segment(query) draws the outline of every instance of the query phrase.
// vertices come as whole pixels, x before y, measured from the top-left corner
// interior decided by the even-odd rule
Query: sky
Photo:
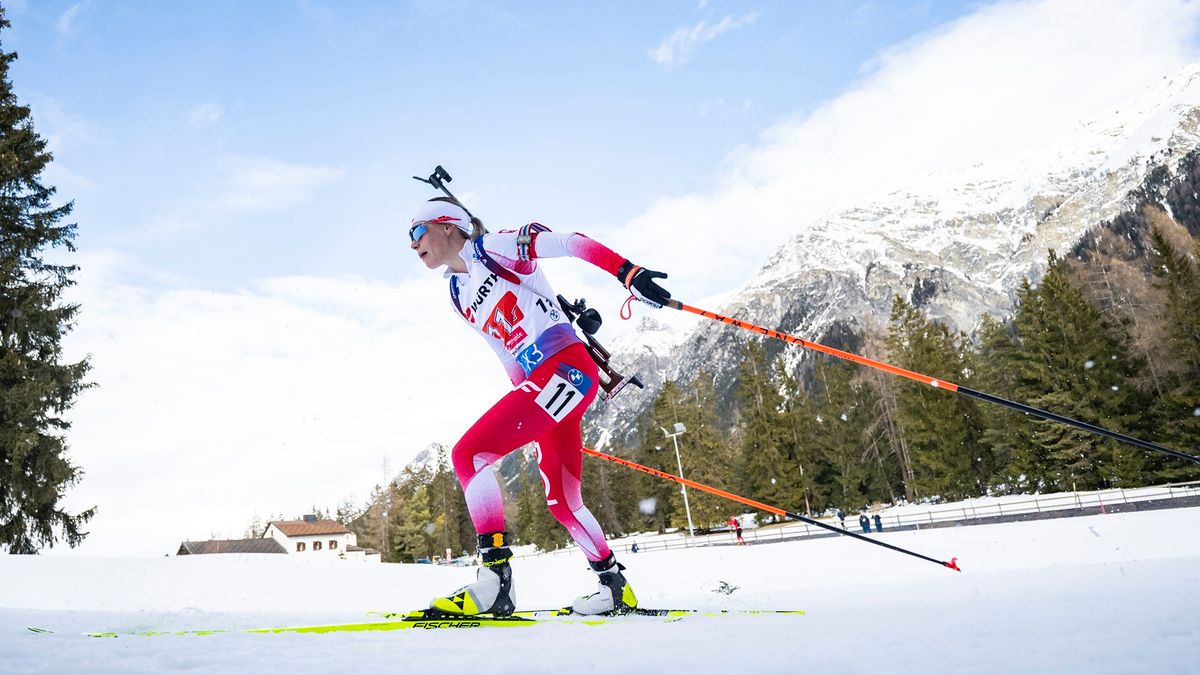
[[[903,186],[916,177],[1011,161],[1051,144],[1087,118],[1116,108],[1197,58],[1198,4],[1179,0],[975,2],[672,2],[646,3],[353,2],[26,2],[4,2],[12,28],[0,34],[2,48],[20,54],[9,75],[56,159],[42,178],[75,206],[76,254],[53,253],[81,267],[71,297],[83,310],[66,343],[69,358],[90,357],[94,384],[71,410],[70,455],[85,473],[64,502],[71,508],[100,507],[82,555],[155,555],[173,551],[184,538],[239,537],[252,517],[293,516],[366,495],[432,442],[450,444],[510,386],[494,356],[450,311],[443,279],[413,259],[405,235],[411,212],[435,192],[413,179],[443,164],[455,178],[448,186],[494,230],[538,221],[556,230],[584,232],[640,264],[667,272],[674,296],[698,305],[744,284],[779,245],[828,212]],[[628,328],[616,318],[624,293],[608,275],[579,261],[553,260],[545,265],[558,292],[587,299],[607,316],[602,341]]]

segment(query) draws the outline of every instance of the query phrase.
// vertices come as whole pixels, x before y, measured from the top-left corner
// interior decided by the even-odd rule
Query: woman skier
[[[411,248],[430,270],[445,267],[452,303],[461,318],[481,334],[503,364],[515,387],[468,429],[450,453],[478,539],[482,562],[476,582],[431,602],[431,609],[444,614],[508,616],[515,610],[509,538],[505,525],[501,491],[491,466],[516,448],[535,440],[549,511],[568,531],[600,578],[597,592],[575,599],[570,608],[580,614],[618,613],[632,611],[638,602],[600,527],[581,499],[582,443],[581,420],[599,385],[597,368],[560,307],[536,260],[573,255],[613,274],[637,299],[659,308],[671,297],[654,279],[668,276],[636,265],[601,244],[579,233],[556,233],[535,222],[514,231],[490,233],[453,198],[438,197],[425,202],[414,217],[409,230]]]

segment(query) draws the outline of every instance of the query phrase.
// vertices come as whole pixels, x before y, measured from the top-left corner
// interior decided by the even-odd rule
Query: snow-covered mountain
[[[858,351],[866,328],[886,326],[893,296],[900,294],[934,318],[970,333],[983,313],[1001,315],[1009,310],[1022,278],[1040,279],[1049,249],[1067,251],[1092,228],[1134,206],[1131,193],[1144,185],[1151,170],[1162,166],[1173,174],[1181,158],[1200,147],[1200,67],[1198,63],[1150,86],[1139,103],[1081,123],[1072,134],[1013,163],[981,164],[966,172],[912,177],[886,197],[855,204],[806,224],[779,249],[757,273],[723,303],[707,309],[837,347]],[[727,391],[736,368],[738,350],[750,334],[710,320],[657,321],[658,313],[612,349],[618,370],[640,373],[648,388],[645,392],[623,393],[613,404],[596,409],[593,424],[626,441],[639,413],[666,379],[686,379],[703,367],[714,375],[718,389]],[[793,370],[808,354],[791,347],[782,353]]]

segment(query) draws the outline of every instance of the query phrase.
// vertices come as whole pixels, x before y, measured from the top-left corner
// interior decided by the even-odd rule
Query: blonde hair
[[[482,235],[488,232],[481,220],[472,214],[456,199],[449,197],[434,197],[428,201],[439,201],[452,204],[460,208],[470,216],[471,232],[467,236],[468,241],[473,241]]]

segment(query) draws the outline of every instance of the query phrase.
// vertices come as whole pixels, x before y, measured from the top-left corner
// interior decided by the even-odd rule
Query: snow
[[[674,672],[817,673],[1194,672],[1200,652],[1200,632],[1193,615],[1200,588],[1200,507],[886,533],[870,536],[944,561],[956,556],[963,573],[847,538],[835,537],[746,546],[712,546],[624,555],[629,576],[644,606],[715,608],[801,608],[805,616],[694,617],[672,623],[641,619],[599,626],[548,625],[519,630],[411,631],[368,633],[87,638],[78,633],[89,630],[238,628],[370,620],[369,611],[412,609],[472,578],[474,568],[356,563],[264,555],[116,559],[5,556],[0,562],[0,672],[325,672],[368,668],[394,672]],[[519,607],[554,607],[596,584],[579,555],[519,557],[514,563]],[[57,629],[51,636],[27,632],[29,624]]]

